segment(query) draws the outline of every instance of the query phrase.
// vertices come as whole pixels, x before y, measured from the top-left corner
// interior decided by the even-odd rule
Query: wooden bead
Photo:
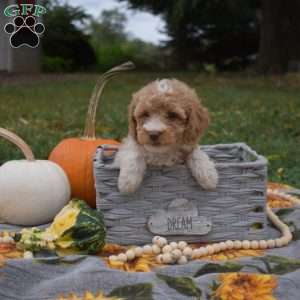
[[[118,259],[116,255],[111,255],[110,257],[109,255],[109,260],[112,261],[117,261]]]
[[[206,246],[207,252],[208,250],[208,255],[212,255],[214,253],[214,249],[211,245],[207,245],[209,246]]]
[[[290,241],[290,239],[286,236],[285,236],[281,238],[283,242],[283,246],[287,245]]]
[[[245,240],[243,241],[242,242],[242,248],[246,250],[250,248],[250,241],[246,240]]]
[[[193,249],[192,258],[196,258],[201,257],[202,252],[200,248],[196,248],[198,249]]]
[[[199,249],[201,256],[206,256],[208,253],[208,249],[207,251],[206,247],[200,247]]]
[[[201,256],[207,256],[208,255],[208,251],[207,247],[200,247],[201,250],[202,248],[203,255]]]
[[[282,247],[283,245],[283,240],[280,238],[276,239],[275,240],[275,246],[278,247]]]
[[[188,260],[185,256],[181,256],[178,260],[178,264],[185,264],[189,261]]]
[[[285,236],[288,241],[289,243],[291,241],[293,237],[292,236],[291,232],[290,231],[286,233],[285,232],[284,236],[284,238]]]
[[[157,242],[156,244],[160,247],[162,248],[166,245],[167,245],[168,242],[166,238],[162,237],[160,237]]]
[[[234,244],[234,249],[241,249],[242,247],[242,242],[238,240],[237,240],[233,242]]]
[[[268,248],[274,248],[275,246],[275,241],[272,239],[268,240],[267,241]]]
[[[168,264],[172,263],[173,261],[173,259],[170,253],[165,253],[162,255],[162,259],[163,263]]]
[[[214,253],[217,253],[221,251],[221,248],[219,244],[217,243],[213,244],[212,246],[214,249]]]
[[[133,248],[135,249],[133,250],[135,254],[136,257],[139,257],[143,255],[143,248],[139,247],[135,247],[137,248]]]
[[[152,246],[150,245],[145,245],[143,248],[143,253],[146,254],[152,254]]]
[[[168,253],[172,251],[172,247],[169,245],[167,245],[163,247],[162,252],[164,253]]]
[[[193,251],[190,247],[185,247],[182,252],[184,256],[188,257],[188,258],[192,257]]]
[[[162,254],[158,254],[160,255],[156,256],[156,259],[157,263],[162,264],[163,262],[163,258],[162,260],[163,255]]]
[[[177,249],[174,249],[174,251],[173,249],[171,253],[172,257],[173,257],[177,260],[178,259],[182,256],[182,254],[181,250]]]
[[[288,238],[284,236],[279,239],[275,240],[276,245],[277,247],[281,247],[287,245],[289,242]]]
[[[127,260],[131,261],[132,260],[135,258],[135,254],[133,250],[130,249],[126,251]]]
[[[258,249],[259,248],[259,244],[258,241],[254,240],[250,242],[250,248],[253,249]]]
[[[123,253],[121,253],[117,256],[117,260],[121,262],[126,262],[127,260],[127,255]]]
[[[157,245],[153,245],[152,248],[152,252],[155,254],[159,254],[161,252],[161,248]]]
[[[153,245],[154,244],[158,244],[157,243],[161,237],[159,236],[154,236],[152,240]]]
[[[176,242],[172,242],[169,244],[172,248],[173,249],[177,249],[178,248],[178,244]]]
[[[182,250],[186,247],[187,247],[187,243],[185,241],[181,241],[178,243],[178,247],[181,251]]]
[[[259,248],[262,249],[266,249],[268,246],[266,241],[264,240],[260,240],[259,243]]]
[[[229,240],[228,239],[225,243],[227,247],[227,249],[232,249],[234,245],[233,241]]]
[[[221,242],[219,243],[221,250],[226,250],[227,247],[225,242]]]

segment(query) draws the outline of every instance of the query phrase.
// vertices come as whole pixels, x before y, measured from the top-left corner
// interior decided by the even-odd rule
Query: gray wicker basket
[[[265,207],[266,197],[267,160],[249,148],[246,144],[238,143],[234,144],[223,144],[200,147],[215,161],[219,176],[219,183],[216,190],[210,191],[203,190],[196,182],[184,164],[166,168],[149,168],[141,186],[136,192],[130,195],[122,195],[118,192],[117,183],[119,170],[109,167],[114,155],[104,157],[102,146],[97,150],[94,163],[97,197],[97,208],[103,212],[108,232],[108,242],[123,244],[142,244],[149,243],[154,235],[164,235],[170,240],[184,240],[188,242],[205,242],[220,241],[230,239],[246,239],[251,240],[264,239],[269,237],[266,221]]]

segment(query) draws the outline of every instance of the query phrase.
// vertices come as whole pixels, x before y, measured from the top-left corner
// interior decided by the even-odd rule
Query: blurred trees
[[[126,60],[134,60],[140,68],[153,68],[198,69],[240,70],[255,62],[259,73],[283,73],[292,68],[300,68],[300,0],[295,0],[166,0],[162,1],[152,0],[118,0],[128,3],[130,8],[145,10],[162,17],[166,23],[165,28],[168,38],[160,47],[132,37],[126,31],[127,17],[117,9],[103,11],[97,19],[86,14],[82,8],[72,6],[68,4],[61,4],[56,0],[43,0],[48,11],[44,18],[46,30],[43,40],[43,61],[44,69],[48,71],[64,71],[85,70],[89,68],[104,70]]]
[[[83,27],[89,19],[89,17],[82,8],[71,6],[67,4],[62,5],[57,2],[59,1],[47,1],[43,2],[47,9],[47,13],[44,18],[43,22],[46,28],[46,33],[43,38],[42,42],[43,52],[43,67],[45,71],[51,71],[55,72],[62,71],[70,71],[87,69],[96,63],[96,58],[95,53],[89,42],[89,36],[84,32]]]
[[[121,63],[123,61],[128,59],[126,54],[122,46],[127,40],[127,35],[125,31],[125,25],[127,20],[125,16],[116,10],[104,10],[98,19],[92,19],[89,28],[91,39],[91,43],[96,52],[98,67],[101,69],[107,69],[114,65]]]
[[[258,47],[258,34],[255,20],[256,16],[254,7],[256,2],[252,0],[192,0],[188,1],[184,0],[167,0],[163,1],[149,0],[118,0],[128,2],[130,7],[134,9],[143,9],[162,16],[166,23],[166,32],[170,38],[164,45],[172,50],[174,65],[175,68],[184,68],[194,65],[198,69],[201,63],[213,63],[220,69],[226,69],[242,67],[246,65],[253,54],[255,54]]]
[[[46,32],[42,40],[43,54],[42,58],[43,70],[47,72],[66,72],[91,69],[94,70],[106,70],[114,66],[127,60],[133,60],[141,68],[153,68],[158,67],[158,48],[154,45],[131,37],[125,30],[127,19],[125,15],[117,10],[104,10],[98,18],[94,18],[86,13],[83,8],[60,3],[56,0],[44,0],[43,4],[47,7],[47,12],[43,21],[46,28]]]
[[[261,0],[261,5],[259,17],[261,30],[258,66],[258,70],[262,73],[282,73],[288,71],[288,69],[296,69],[300,67],[300,65],[292,65],[300,63],[300,0]]]
[[[166,32],[170,38],[166,43],[166,47],[171,47],[176,67],[185,68],[192,65],[197,67],[197,63],[212,63],[220,69],[230,69],[243,68],[258,57],[257,70],[262,73],[282,73],[288,70],[289,65],[300,62],[300,0],[188,0],[166,0],[162,1],[152,0],[118,0],[128,2],[130,8],[145,10],[162,17],[166,23]]]
[[[149,43],[131,37],[125,30],[127,23],[127,17],[122,13],[116,9],[111,10],[104,10],[99,17],[92,20],[89,26],[89,33],[91,37],[91,43],[96,52],[98,68],[102,70],[108,69],[127,60],[133,60],[140,68],[148,68],[157,67],[158,58],[158,51],[157,47]]]

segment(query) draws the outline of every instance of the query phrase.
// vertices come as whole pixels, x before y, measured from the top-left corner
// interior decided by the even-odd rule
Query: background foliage
[[[71,6],[67,4],[61,5],[56,1],[48,1],[44,4],[47,8],[47,13],[45,16],[44,21],[47,31],[43,38],[43,60],[42,62],[44,71],[55,72],[81,70],[85,70],[91,67],[96,61],[95,50],[90,46],[89,37],[79,26],[83,26],[88,18],[88,15],[80,8]]]
[[[47,13],[44,20],[47,32],[43,38],[43,70],[47,72],[61,72],[84,71],[90,70],[94,71],[98,70],[103,71],[127,60],[133,60],[142,69],[151,69],[160,67],[158,63],[159,49],[157,46],[132,37],[125,30],[127,19],[125,15],[116,9],[112,10],[104,10],[97,19],[85,13],[84,8],[71,6],[68,4],[61,4],[57,1],[46,1]]]
[[[263,74],[272,73],[283,73],[300,68],[300,39],[300,2],[296,0],[285,1],[279,0],[169,0],[162,1],[150,0],[117,0],[127,4],[129,8],[138,11],[147,11],[161,17],[165,23],[164,30],[168,37],[166,41],[161,41],[159,45],[154,45],[132,37],[126,31],[127,19],[125,15],[116,9],[103,11],[97,18],[87,15],[83,8],[60,3],[56,0],[44,0],[48,10],[44,20],[48,31],[44,39],[43,51],[44,55],[44,71],[103,70],[122,61],[130,59],[135,61],[144,69],[156,69],[167,70],[172,69],[205,70],[207,65],[212,65],[215,70],[222,71],[240,71],[250,67]]]
[[[201,143],[206,144],[222,143],[245,142],[259,153],[266,156],[269,160],[269,174],[271,180],[282,181],[297,185],[300,181],[299,167],[300,163],[299,149],[300,141],[300,75],[290,75],[280,78],[246,77],[239,74],[228,76],[220,75],[210,76],[193,72],[152,73],[148,72],[138,73],[133,72],[122,76],[108,85],[101,101],[97,121],[97,136],[121,139],[127,134],[127,107],[133,93],[148,82],[158,77],[175,77],[187,82],[196,89],[205,104],[211,112],[212,122]],[[95,75],[55,75],[44,76],[38,80],[33,81],[31,77],[9,81],[0,87],[0,112],[1,126],[15,131],[31,145],[38,158],[46,158],[57,143],[65,137],[80,136],[83,132],[84,123],[89,99],[96,79]],[[23,157],[15,147],[0,139],[0,157],[2,161]]]
[[[125,61],[130,60],[134,61],[139,67],[141,69],[145,68],[150,69],[158,65],[156,62],[159,55],[158,49],[153,45],[135,38],[131,38],[125,29],[127,21],[126,16],[116,9],[112,10],[105,10],[101,13],[100,17],[96,19],[92,19],[88,29],[91,37],[91,43],[96,52],[98,69],[105,70],[110,68]]]

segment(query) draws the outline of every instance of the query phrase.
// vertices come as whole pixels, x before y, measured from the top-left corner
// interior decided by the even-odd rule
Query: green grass
[[[300,75],[292,75],[282,78],[247,77],[243,75],[218,76],[214,77],[196,73],[176,73],[168,74],[146,73],[131,73],[114,80],[108,85],[103,96],[98,115],[97,132],[99,136],[121,139],[127,133],[127,107],[132,93],[151,80],[169,76],[178,78],[187,82],[196,89],[211,113],[212,122],[202,142],[211,144],[218,143],[246,142],[259,153],[269,158],[269,179],[297,185],[300,184]],[[89,99],[96,77],[95,75],[75,75],[73,76],[62,76],[57,79],[52,76],[43,76],[42,79],[36,78],[13,78],[0,86],[0,126],[14,131],[24,138],[32,147],[37,157],[46,158],[53,147],[64,137],[80,136],[83,130],[85,116]],[[8,143],[0,141],[0,162],[22,157],[21,153]]]

